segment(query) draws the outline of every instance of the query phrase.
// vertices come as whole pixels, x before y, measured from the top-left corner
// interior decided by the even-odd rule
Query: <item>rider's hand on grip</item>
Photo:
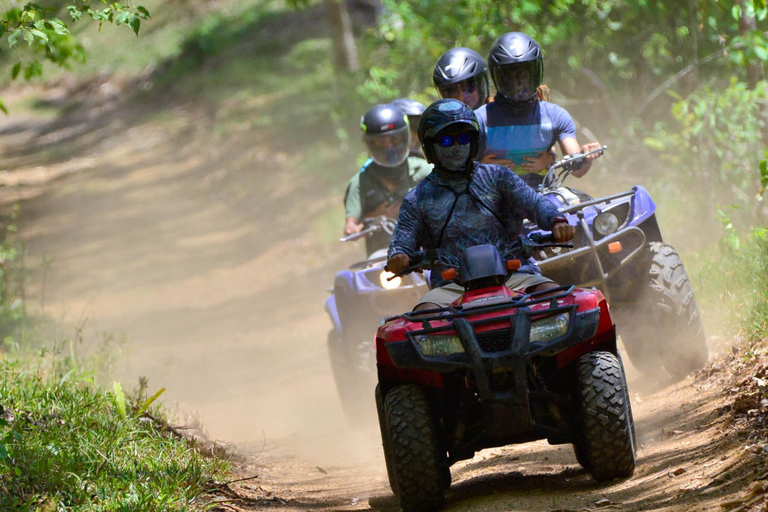
[[[553,225],[552,232],[556,243],[563,243],[568,241],[574,238],[575,234],[575,227],[570,225],[566,222],[558,222]]]
[[[400,253],[392,256],[387,262],[386,269],[391,272],[395,274],[410,266],[410,259],[407,255]]]
[[[347,236],[352,234],[359,233],[363,228],[363,224],[359,222],[359,220],[353,217],[347,217],[346,220],[344,230],[344,235]]]

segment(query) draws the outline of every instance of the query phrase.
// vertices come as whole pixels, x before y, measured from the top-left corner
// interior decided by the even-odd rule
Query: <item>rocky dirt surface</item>
[[[388,488],[377,428],[350,430],[342,418],[327,358],[324,335],[331,326],[321,305],[335,272],[361,256],[362,250],[318,241],[316,220],[338,205],[339,195],[318,195],[315,186],[294,167],[292,155],[274,154],[249,140],[214,141],[193,106],[172,106],[173,121],[152,122],[150,114],[157,104],[121,110],[105,102],[56,120],[12,115],[0,121],[0,147],[7,159],[0,175],[0,200],[6,205],[21,202],[20,233],[29,248],[28,264],[33,270],[28,303],[67,322],[83,324],[88,340],[100,339],[99,331],[124,332],[128,340],[122,375],[125,384],[147,375],[151,390],[166,387],[166,404],[177,409],[180,426],[204,424],[204,432],[233,458],[236,470],[204,497],[217,510],[398,510],[397,503]],[[764,425],[766,372],[761,353],[745,358],[745,348],[735,348],[705,370],[677,383],[631,376],[630,387],[640,445],[636,475],[625,481],[598,485],[577,465],[570,446],[549,446],[544,442],[487,450],[453,467],[453,484],[447,496],[446,510],[520,511],[665,510],[764,510],[763,486],[754,484],[768,477]]]

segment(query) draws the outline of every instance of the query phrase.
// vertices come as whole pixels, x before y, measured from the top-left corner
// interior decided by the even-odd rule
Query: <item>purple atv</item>
[[[338,393],[346,419],[351,426],[360,427],[377,418],[372,398],[377,381],[374,344],[375,334],[382,318],[408,311],[427,290],[427,275],[415,273],[389,280],[392,274],[384,270],[390,235],[394,228],[395,220],[383,216],[364,220],[364,228],[361,232],[339,239],[343,243],[365,238],[380,240],[379,244],[367,246],[374,251],[366,259],[336,274],[330,296],[325,300],[324,307],[334,325],[328,334],[327,343],[330,361]]]
[[[550,168],[539,191],[556,204],[576,230],[573,249],[547,248],[534,255],[544,275],[560,283],[570,283],[582,288],[598,287],[608,300],[626,351],[633,365],[643,373],[654,374],[662,367],[677,379],[704,366],[709,358],[706,338],[691,285],[680,257],[672,246],[664,242],[655,215],[656,207],[645,187],[635,186],[629,191],[594,199],[564,187],[563,183],[573,170],[573,164],[590,154],[608,149],[604,146],[593,152],[555,162]],[[539,230],[535,225],[526,223],[525,235]]]

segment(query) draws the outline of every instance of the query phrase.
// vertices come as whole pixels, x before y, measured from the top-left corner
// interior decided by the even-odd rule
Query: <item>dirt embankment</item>
[[[131,347],[121,376],[127,385],[141,375],[149,376],[151,389],[167,387],[166,402],[200,418],[211,436],[234,444],[245,454],[237,463],[241,481],[218,487],[220,510],[394,510],[398,507],[388,490],[377,430],[350,431],[342,419],[325,350],[325,335],[330,325],[321,306],[334,272],[360,256],[360,249],[318,243],[313,222],[341,199],[321,194],[292,165],[291,155],[275,155],[251,141],[227,141],[211,144],[211,134],[191,127],[197,113],[192,107],[177,107],[176,122],[153,123],[105,106],[99,115],[75,114],[66,123],[9,117],[1,121],[0,147],[13,158],[13,169],[0,192],[6,202],[22,199],[21,233],[29,249],[31,266],[52,259],[44,285],[39,272],[29,290],[29,301],[70,322],[87,316],[86,331],[125,331]],[[453,468],[454,483],[448,495],[447,510],[719,510],[719,503],[740,494],[764,469],[761,393],[766,370],[740,364],[734,357],[705,372],[678,383],[643,381],[633,376],[630,385],[640,444],[638,468],[631,480],[598,486],[578,466],[570,448],[537,443],[485,451]],[[68,151],[39,165],[38,152],[61,147],[61,141],[69,141]],[[36,180],[14,180],[11,176],[43,176]]]

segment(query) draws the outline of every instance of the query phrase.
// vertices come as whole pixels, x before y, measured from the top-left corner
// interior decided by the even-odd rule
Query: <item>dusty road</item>
[[[205,134],[189,129],[190,112],[179,111],[177,124],[135,124],[118,115],[91,131],[84,129],[70,153],[39,168],[33,152],[71,138],[79,120],[87,127],[88,117],[55,126],[35,120],[7,118],[0,130],[0,148],[12,157],[14,175],[40,177],[2,189],[4,201],[22,198],[21,235],[28,245],[30,265],[38,268],[30,285],[29,302],[68,323],[85,317],[87,339],[98,339],[98,331],[123,331],[130,343],[120,377],[128,387],[141,375],[149,376],[150,390],[166,387],[165,404],[177,407],[181,423],[197,416],[212,437],[232,443],[249,456],[237,466],[241,479],[258,474],[258,478],[232,484],[219,505],[220,510],[397,510],[389,492],[376,430],[353,432],[344,423],[334,389],[324,342],[329,323],[321,306],[335,271],[360,257],[361,249],[319,243],[315,221],[341,200],[338,196],[318,197],[287,155],[278,155],[276,164],[264,166],[265,150],[249,144],[203,144]],[[577,465],[570,447],[540,443],[485,451],[453,468],[454,483],[448,495],[447,510],[718,510],[724,496],[740,492],[764,459],[745,448],[754,440],[722,408],[727,402],[716,376],[677,383],[641,382],[635,375],[630,383],[640,444],[638,470],[630,480],[611,485],[596,485]],[[44,282],[41,271],[43,258],[52,260]]]

